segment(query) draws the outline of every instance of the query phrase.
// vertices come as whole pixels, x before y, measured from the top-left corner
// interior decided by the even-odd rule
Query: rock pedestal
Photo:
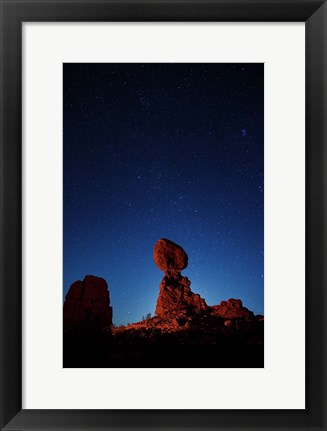
[[[193,293],[190,288],[191,283],[187,277],[182,277],[176,278],[164,276],[160,285],[160,290],[155,311],[156,315],[162,315],[174,311],[187,309],[191,311],[198,312],[207,308],[207,305],[204,299],[198,294]]]

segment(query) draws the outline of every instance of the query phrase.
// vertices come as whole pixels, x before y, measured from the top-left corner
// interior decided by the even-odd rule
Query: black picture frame
[[[326,1],[314,0],[138,0],[131,1],[91,0],[1,0],[1,277],[1,391],[0,396],[1,430],[34,430],[38,429],[65,430],[75,429],[92,430],[102,429],[115,430],[261,430],[326,430],[327,398],[327,354],[326,230],[326,100],[327,93],[326,54],[327,10]],[[306,40],[306,246],[306,410],[22,410],[22,189],[22,22],[33,22],[160,21],[200,21],[305,22]]]

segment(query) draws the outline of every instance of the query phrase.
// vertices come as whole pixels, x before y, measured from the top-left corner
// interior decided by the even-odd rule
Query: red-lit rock
[[[191,312],[198,312],[208,307],[205,300],[198,295],[192,292],[190,288],[191,283],[188,278],[181,275],[181,271],[188,266],[188,257],[185,251],[178,245],[167,239],[161,239],[155,244],[154,253],[154,260],[157,265],[165,274],[160,285],[160,290],[155,311],[156,315],[165,315],[180,310],[188,310]]]
[[[204,299],[198,294],[193,293],[190,288],[191,283],[187,277],[182,277],[176,278],[165,276],[160,285],[160,290],[155,311],[156,315],[163,315],[173,311],[189,309],[190,311],[199,312],[207,308],[207,305]]]
[[[242,300],[238,299],[231,298],[226,301],[221,301],[220,305],[214,305],[212,308],[214,314],[220,317],[228,319],[239,318],[250,318],[255,316],[252,312],[242,305]]]
[[[154,248],[154,260],[159,269],[166,273],[170,272],[174,274],[180,272],[187,267],[188,263],[188,257],[186,253],[183,248],[171,241],[164,238],[157,241]]]
[[[71,328],[78,326],[84,326],[90,328],[94,328],[101,329],[112,324],[112,307],[110,307],[110,300],[107,282],[103,278],[90,275],[84,277],[83,281],[78,280],[71,285],[65,299],[63,312],[64,322],[64,329]]]

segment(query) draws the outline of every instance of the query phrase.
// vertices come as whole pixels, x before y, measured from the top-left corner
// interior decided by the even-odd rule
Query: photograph
[[[63,368],[264,368],[264,63],[63,63],[63,286]]]
[[[0,120],[1,124],[0,217],[1,242],[0,431],[104,431],[213,431],[327,431],[327,355],[326,234],[327,230],[326,73],[327,0],[234,0],[229,4],[224,0],[118,1],[0,0],[1,34]]]

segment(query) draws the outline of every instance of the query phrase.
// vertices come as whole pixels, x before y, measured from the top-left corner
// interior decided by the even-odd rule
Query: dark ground
[[[64,334],[64,349],[63,366],[70,368],[90,367],[95,368],[104,367],[113,368],[218,368],[264,368],[264,326],[263,321],[243,321],[239,319],[231,328],[220,325],[213,328],[194,328],[165,332],[158,328],[144,326],[140,327],[136,326],[118,328],[99,333],[91,331],[87,333],[78,329]]]

